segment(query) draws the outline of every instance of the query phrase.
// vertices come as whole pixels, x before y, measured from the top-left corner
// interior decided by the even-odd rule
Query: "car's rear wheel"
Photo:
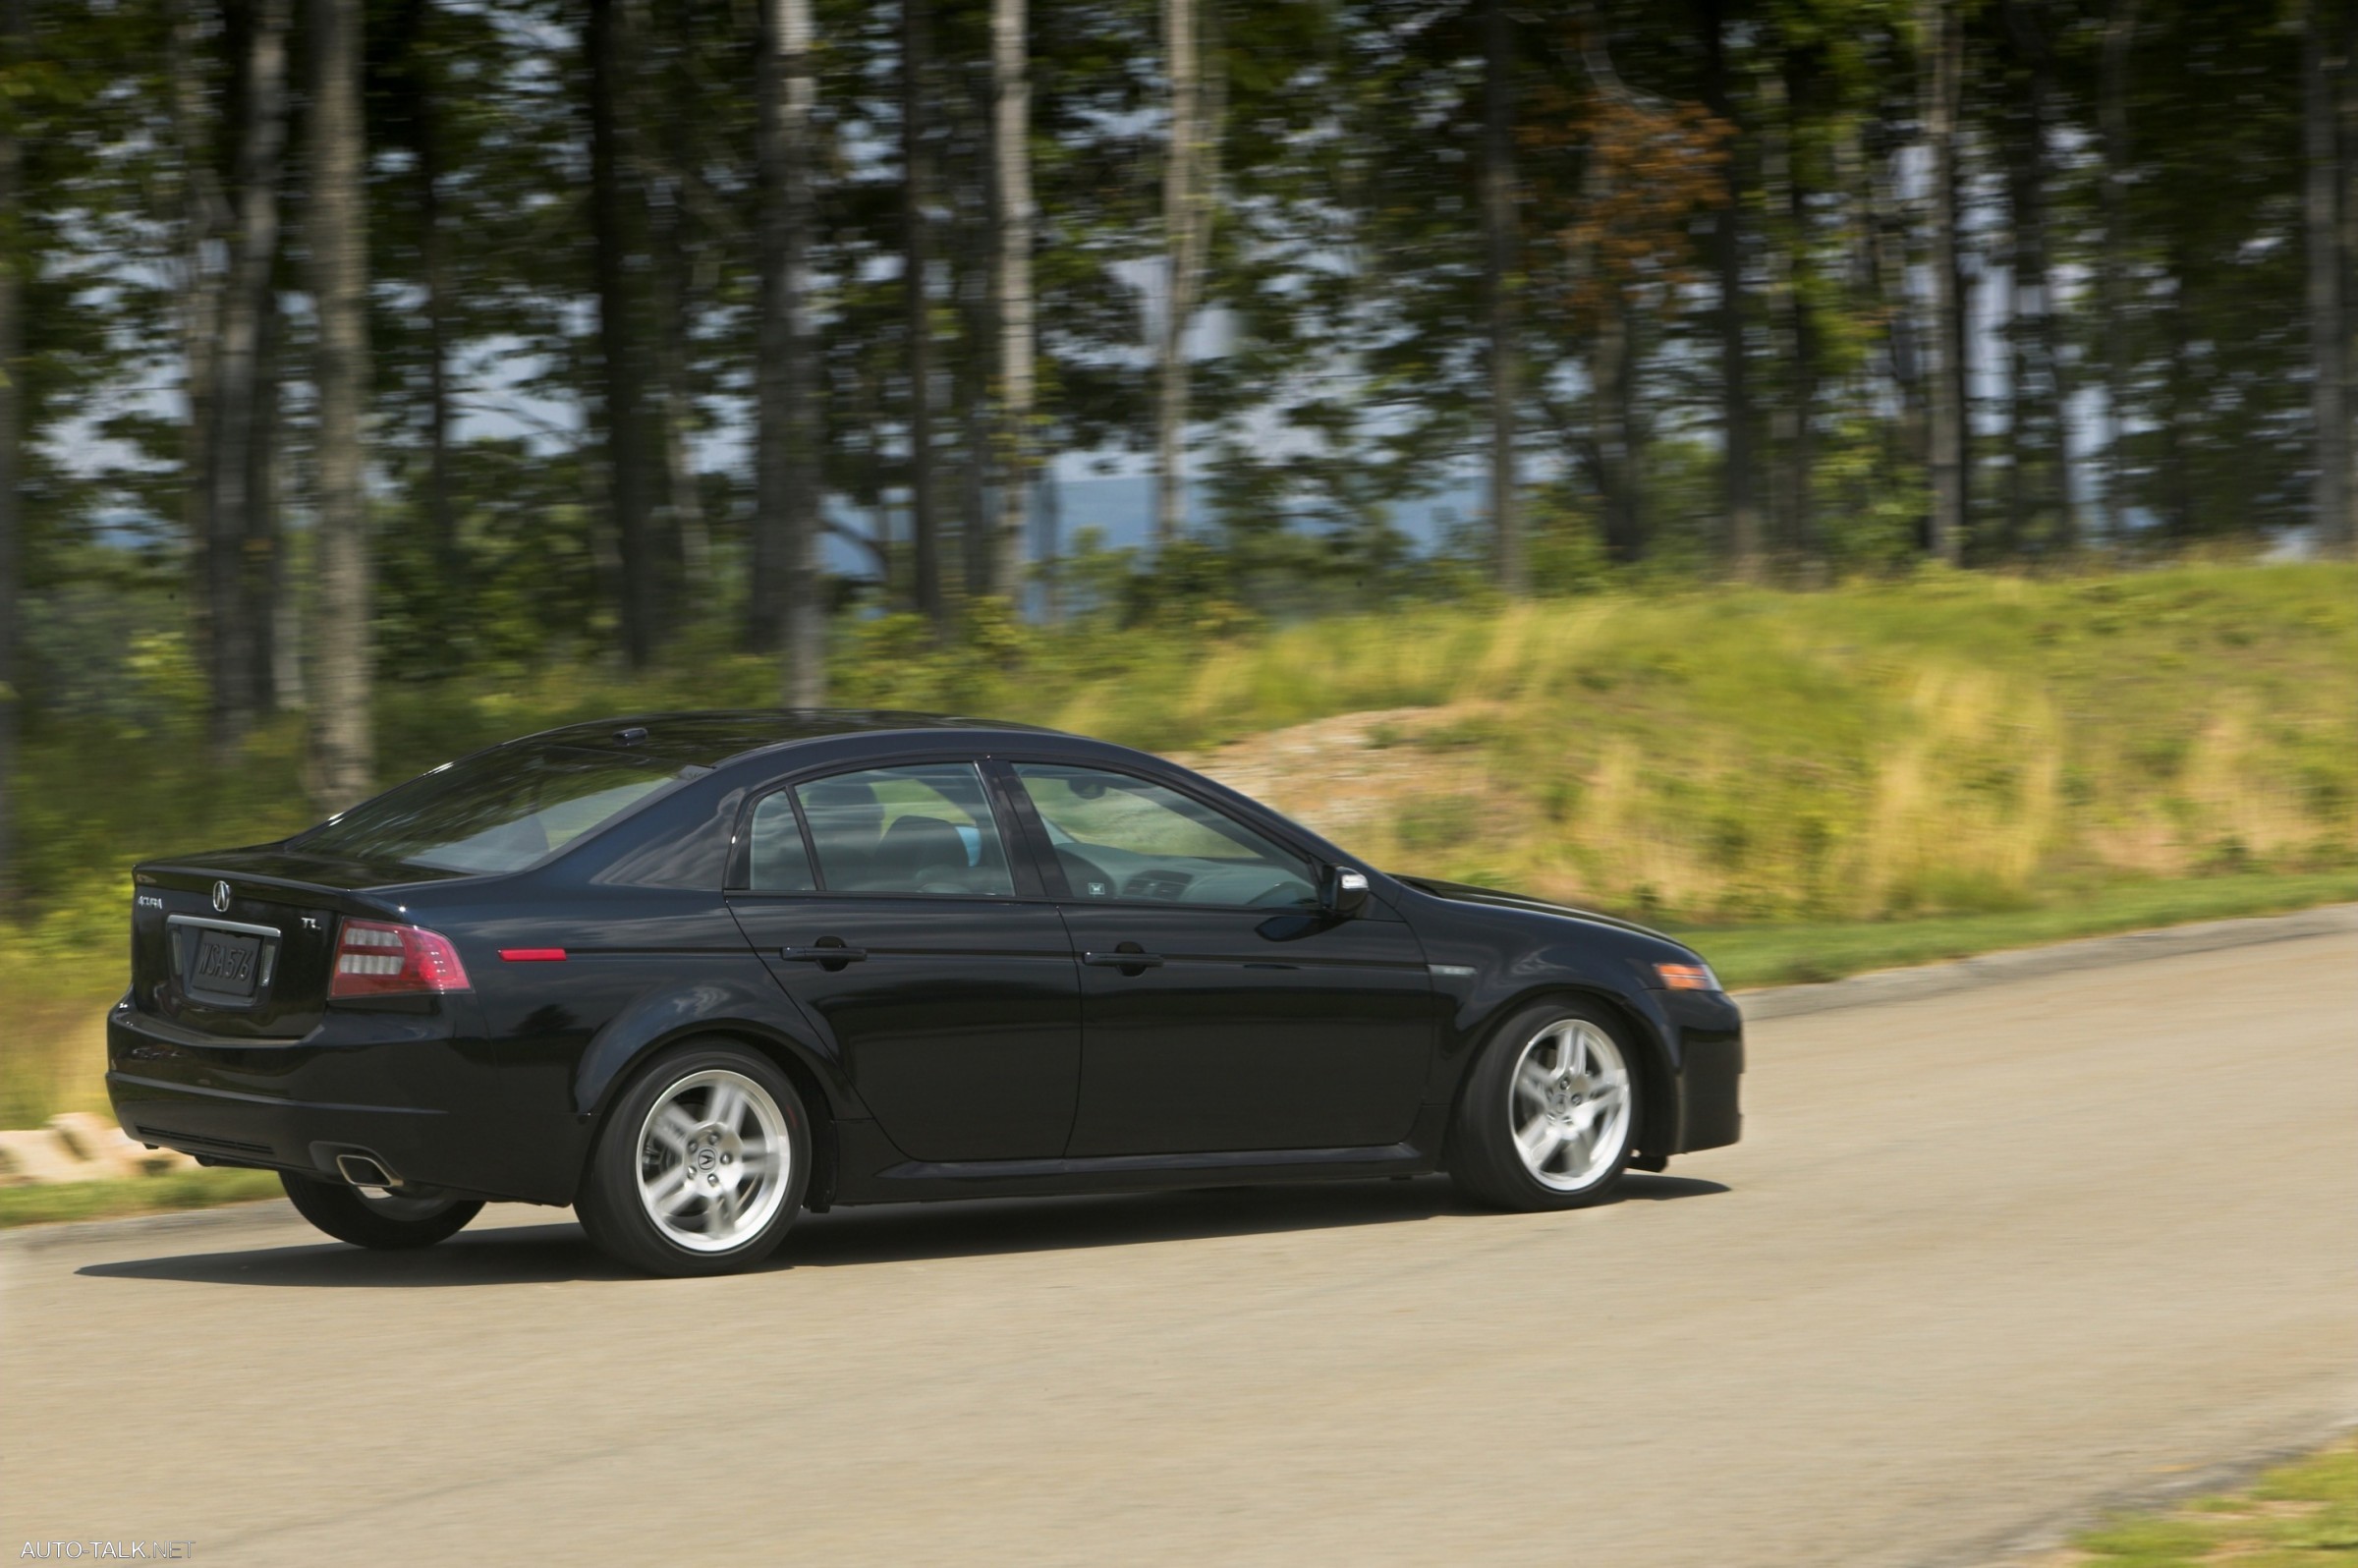
[[[1633,1050],[1619,1026],[1597,1008],[1569,1002],[1544,1004],[1518,1013],[1490,1039],[1471,1071],[1457,1115],[1449,1158],[1451,1174],[1463,1191],[1488,1204],[1524,1210],[1572,1208],[1601,1203],[1617,1190],[1627,1167],[1639,1122],[1640,1083]]]
[[[320,1230],[337,1239],[373,1250],[411,1250],[433,1246],[466,1226],[481,1209],[481,1202],[393,1191],[367,1191],[337,1182],[281,1171],[282,1184],[291,1203],[303,1216]]]
[[[673,1048],[640,1071],[622,1092],[603,1125],[575,1208],[587,1231],[602,1250],[630,1266],[664,1275],[717,1274],[750,1267],[772,1252],[800,1211],[809,1177],[812,1143],[808,1113],[790,1082],[768,1059],[736,1044],[707,1040]]]

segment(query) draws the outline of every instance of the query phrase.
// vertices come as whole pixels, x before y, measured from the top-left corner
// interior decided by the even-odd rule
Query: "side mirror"
[[[1366,907],[1370,894],[1370,885],[1366,874],[1353,868],[1328,867],[1321,890],[1321,903],[1326,913],[1338,919],[1347,919],[1358,915]]]

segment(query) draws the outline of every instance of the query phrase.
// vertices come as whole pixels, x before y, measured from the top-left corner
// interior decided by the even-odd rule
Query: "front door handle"
[[[1134,943],[1126,943],[1110,953],[1088,952],[1083,955],[1082,962],[1089,966],[1117,968],[1127,975],[1139,974],[1150,968],[1160,967],[1164,961],[1161,955],[1145,953]]]
[[[835,970],[846,964],[864,960],[869,956],[868,949],[846,945],[838,939],[822,939],[819,943],[807,947],[784,947],[779,950],[781,960],[797,962],[816,962]]]

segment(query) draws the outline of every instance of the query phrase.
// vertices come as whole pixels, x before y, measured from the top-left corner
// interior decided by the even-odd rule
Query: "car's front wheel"
[[[603,1125],[575,1208],[594,1244],[629,1266],[663,1275],[718,1274],[751,1267],[773,1250],[799,1213],[809,1178],[812,1141],[807,1111],[790,1082],[768,1059],[733,1043],[710,1041],[675,1047],[642,1069],[626,1087]]]
[[[281,1171],[282,1184],[291,1203],[305,1218],[331,1237],[373,1250],[411,1250],[433,1246],[466,1226],[483,1206],[480,1202],[395,1191],[366,1191],[336,1182]]]
[[[1601,1203],[1619,1187],[1634,1145],[1638,1121],[1640,1085],[1633,1052],[1619,1029],[1596,1008],[1564,1003],[1540,1005],[1514,1016],[1489,1041],[1472,1069],[1460,1103],[1449,1158],[1451,1174],[1461,1189],[1485,1203],[1522,1210],[1572,1208]]]

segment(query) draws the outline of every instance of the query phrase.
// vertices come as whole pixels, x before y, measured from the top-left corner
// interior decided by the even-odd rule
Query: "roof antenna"
[[[631,726],[615,731],[612,737],[616,744],[623,746],[632,746],[648,739],[648,730],[643,726]]]

